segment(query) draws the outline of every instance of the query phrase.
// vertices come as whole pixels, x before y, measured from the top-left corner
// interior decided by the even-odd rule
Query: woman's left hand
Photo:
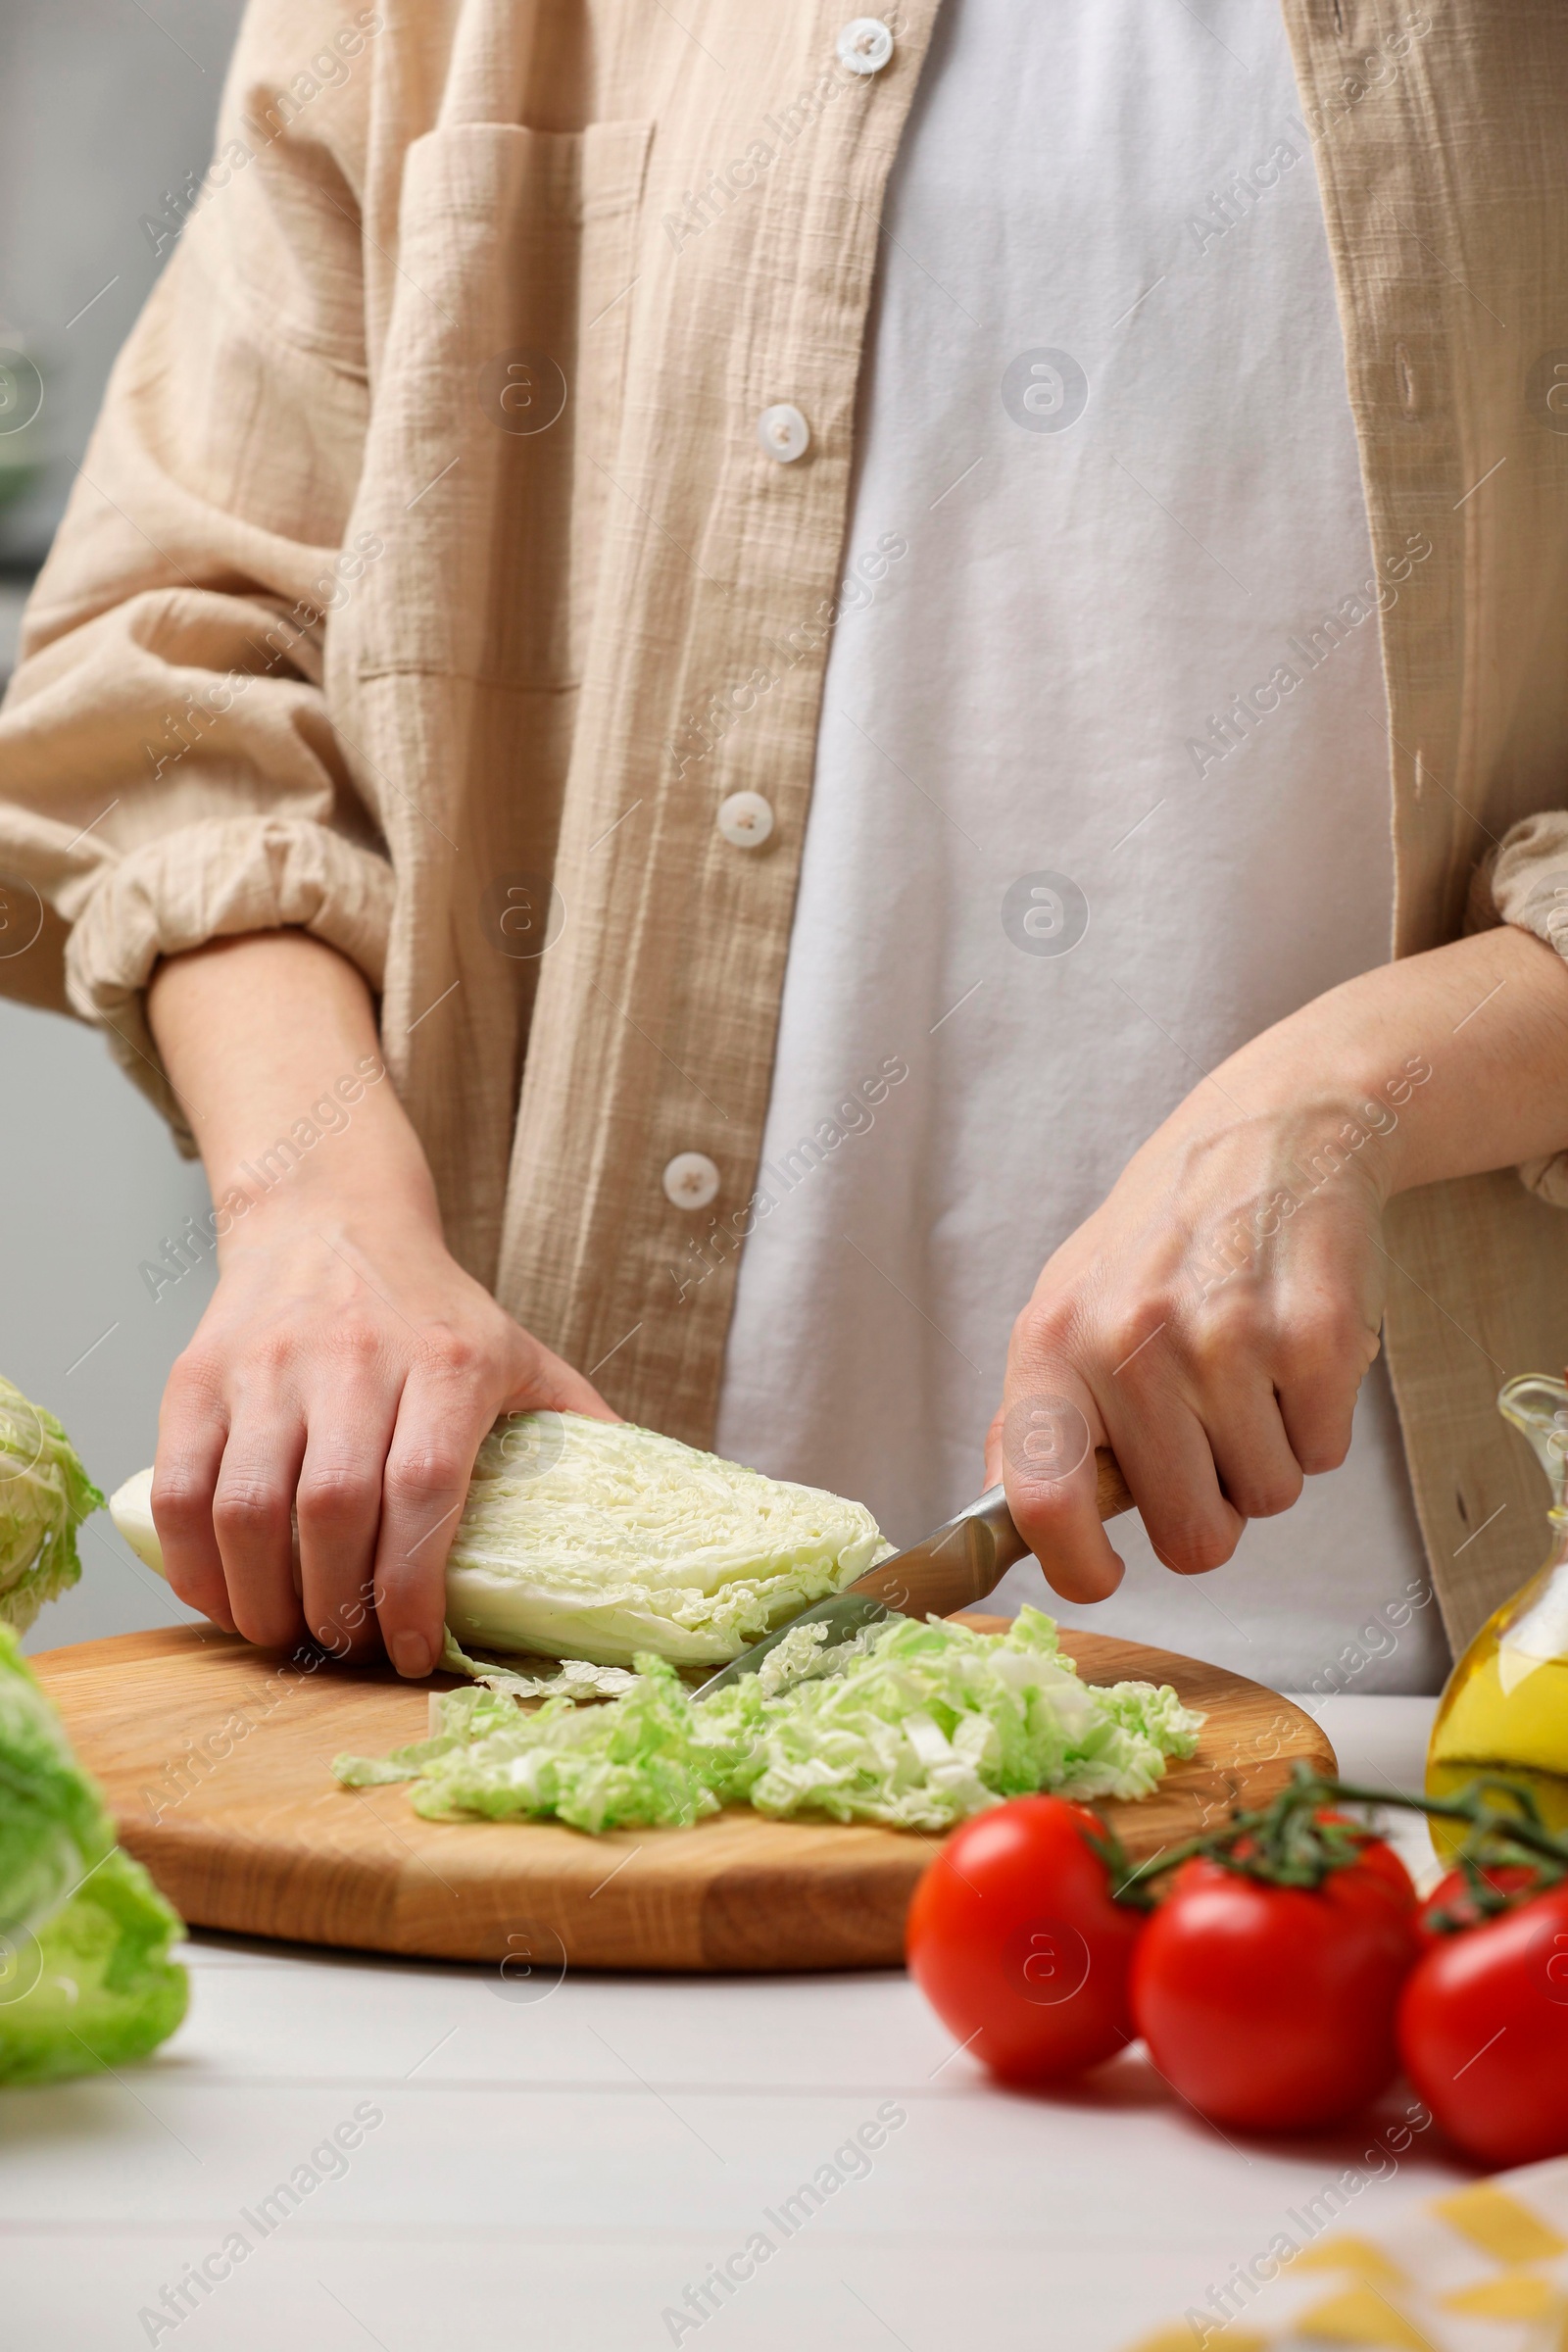
[[[1529,932],[1505,925],[1369,972],[1314,1001],[1248,1045],[1204,1079],[1136,1153],[1100,1208],[1054,1253],[1013,1329],[1003,1403],[988,1435],[986,1484],[1004,1481],[1012,1515],[1057,1592],[1076,1602],[1106,1597],[1122,1571],[1097,1511],[1093,1448],[1112,1448],[1158,1555],[1175,1573],[1202,1573],[1230,1559],[1247,1519],[1283,1512],[1298,1497],[1304,1476],[1337,1468],[1348,1451],[1357,1388],[1377,1353],[1388,1264],[1381,1234],[1383,1206],[1395,1192],[1568,1150],[1568,975],[1558,955]]]
[[[1050,1259],[1012,1333],[1004,1396],[988,1441],[987,1484],[1004,1479],[1012,1515],[1057,1592],[1076,1601],[1098,1600],[1113,1590],[1122,1570],[1095,1509],[1094,1447],[1114,1451],[1158,1557],[1178,1574],[1205,1572],[1230,1559],[1247,1519],[1281,1513],[1298,1497],[1304,1475],[1336,1468],[1347,1453],[1357,1388],[1377,1351],[1385,1278],[1378,1237],[1395,1121],[1390,1108],[1327,1099],[1238,1115],[1213,1088],[1190,1098],[1139,1151],[1103,1203]]]

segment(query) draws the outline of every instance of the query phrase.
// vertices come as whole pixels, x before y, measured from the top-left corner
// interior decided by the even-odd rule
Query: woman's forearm
[[[338,955],[296,930],[242,938],[170,960],[153,978],[149,1010],[155,1036],[203,1152],[214,1194],[220,1281],[193,1340],[171,1373],[161,1412],[152,1504],[172,1587],[194,1607],[259,1643],[284,1644],[305,1634],[341,1655],[381,1642],[401,1673],[423,1676],[441,1654],[445,1562],[480,1441],[498,1414],[529,1406],[607,1414],[592,1386],[527,1334],[447,1251],[429,1167],[380,1058],[371,999],[362,976]]]
[[[1383,1198],[1434,1181],[1474,1174],[1568,1151],[1568,967],[1549,946],[1515,926],[1501,926],[1361,974],[1290,1015],[1222,1063],[1183,1108],[1212,1112],[1215,1089],[1246,1116],[1320,1105],[1323,1146],[1332,1147],[1343,1125],[1357,1123],[1368,1140],[1358,1150]]]
[[[206,1166],[221,1240],[237,1236],[256,1212],[321,1216],[348,1211],[357,1198],[385,1211],[394,1206],[439,1230],[437,1203],[424,1156],[382,1063],[371,996],[361,973],[335,951],[296,929],[225,940],[161,964],[148,991],[148,1016],[172,1082],[188,1114]]]

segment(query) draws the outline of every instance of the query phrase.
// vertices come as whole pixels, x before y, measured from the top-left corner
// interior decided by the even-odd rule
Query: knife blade
[[[975,1604],[991,1592],[1008,1568],[1029,1551],[1013,1522],[1001,1484],[928,1535],[923,1542],[873,1566],[843,1591],[804,1609],[716,1671],[692,1695],[700,1701],[755,1673],[785,1636],[800,1626],[825,1625],[824,1651],[850,1639],[863,1627],[902,1614],[922,1620],[930,1615],[944,1616]],[[1102,1522],[1133,1507],[1133,1499],[1112,1453],[1102,1446],[1096,1451],[1097,1504]]]

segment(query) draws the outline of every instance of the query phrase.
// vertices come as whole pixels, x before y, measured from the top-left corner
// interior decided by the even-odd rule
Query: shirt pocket
[[[594,621],[595,593],[622,409],[650,122],[618,122],[564,133],[497,123],[445,126],[413,143],[405,160],[395,289],[380,366],[372,370],[370,417],[355,523],[385,543],[357,633],[359,673],[416,667],[525,688],[560,690],[579,681]]]

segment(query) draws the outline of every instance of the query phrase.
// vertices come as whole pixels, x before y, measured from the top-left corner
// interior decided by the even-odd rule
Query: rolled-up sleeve
[[[1468,928],[1481,929],[1507,922],[1534,933],[1560,956],[1568,959],[1568,811],[1552,810],[1537,813],[1513,825],[1478,868],[1471,887]],[[1519,1174],[1526,1187],[1550,1204],[1568,1208],[1568,1152],[1522,1163]]]
[[[344,543],[361,466],[368,403],[355,143],[364,100],[357,88],[326,89],[298,120],[280,123],[275,104],[284,60],[297,58],[303,15],[297,0],[263,0],[248,16],[224,97],[213,174],[117,367],[61,529],[25,615],[19,666],[0,713],[0,869],[14,901],[33,893],[69,925],[63,970],[42,990],[32,975],[15,990],[103,1025],[125,1066],[189,1140],[145,1020],[144,990],[158,958],[238,933],[297,924],[340,950],[379,988],[394,887],[376,819],[329,720],[322,685],[328,631],[378,547]]]

